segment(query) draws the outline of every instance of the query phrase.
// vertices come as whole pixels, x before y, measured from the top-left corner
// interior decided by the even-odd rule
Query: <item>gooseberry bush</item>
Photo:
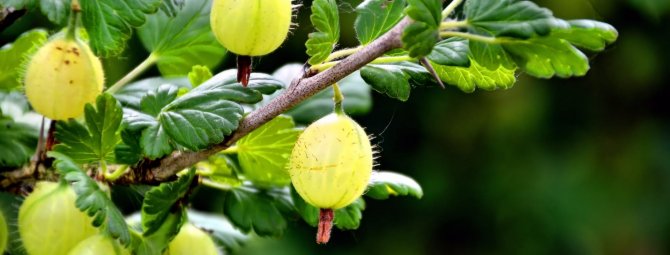
[[[0,0],[0,32],[26,12],[40,13],[60,29],[49,31],[38,27],[28,30],[0,49],[0,202],[0,250],[15,254],[211,254],[233,250],[249,240],[249,236],[274,237],[283,235],[290,221],[298,219],[317,228],[317,243],[328,243],[332,228],[355,231],[361,223],[366,200],[402,196],[423,197],[419,183],[399,173],[373,170],[375,157],[382,156],[370,142],[370,135],[348,115],[363,115],[370,109],[371,90],[401,101],[409,100],[411,90],[418,87],[455,88],[466,91],[511,89],[519,72],[540,78],[585,76],[590,66],[587,54],[601,51],[617,39],[617,31],[608,24],[591,20],[564,20],[553,16],[551,11],[526,0],[365,0],[354,9],[357,15],[354,27],[360,47],[340,48],[340,0],[293,1],[289,0],[239,1],[231,0],[66,0],[60,1]],[[288,64],[272,74],[252,72],[253,60],[270,54],[291,38],[291,28],[313,25],[313,30],[306,42],[306,64]],[[101,65],[100,59],[120,56],[134,33],[150,55],[119,81],[105,80],[105,71],[114,67]],[[189,207],[193,194],[204,188],[221,190],[221,211],[199,212]],[[143,197],[138,213],[125,215],[110,194],[125,186]],[[215,72],[226,55],[237,56],[237,68]],[[311,11],[311,24],[295,24],[296,11]],[[138,79],[146,69],[156,65],[162,76]]]

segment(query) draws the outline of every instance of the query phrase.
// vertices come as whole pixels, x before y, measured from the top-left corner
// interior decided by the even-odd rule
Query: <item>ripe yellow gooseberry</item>
[[[40,48],[30,60],[25,75],[25,91],[28,99],[34,109],[39,113],[53,120],[62,120],[79,117],[83,114],[85,104],[93,102],[102,91],[104,83],[104,74],[100,60],[96,57],[87,44],[78,39],[69,39],[64,36],[58,36]]]
[[[292,152],[289,162],[289,171],[292,182],[296,190],[306,202],[318,208],[331,209],[337,209],[347,206],[363,194],[370,179],[373,163],[373,153],[371,144],[363,128],[348,116],[342,113],[332,113],[318,120],[307,127],[299,137]]]
[[[211,237],[202,230],[189,223],[188,223],[183,226],[178,234],[173,241],[171,241],[168,248],[164,253],[164,255],[188,255],[192,254],[207,255],[218,255],[219,251]]]
[[[117,241],[106,235],[102,234],[98,234],[88,238],[81,242],[68,253],[68,255],[130,255],[130,252],[121,246]]]
[[[8,235],[9,231],[8,230],[8,226],[6,222],[3,214],[1,210],[0,213],[0,254],[2,254],[5,250],[7,246],[8,239]]]
[[[308,126],[298,138],[289,159],[288,168],[292,183],[298,194],[308,203],[320,209],[317,237],[317,243],[328,243],[334,218],[333,210],[348,206],[363,194],[369,182],[373,165],[373,150],[367,135],[361,126],[344,113],[342,102],[344,98],[337,84],[333,85],[334,94],[335,112],[320,119]]]
[[[320,209],[320,213],[317,236],[317,243],[328,243],[334,217],[333,210],[349,205],[362,195],[366,188],[372,172],[373,162],[373,151],[368,137],[362,127],[341,111],[341,103],[338,103],[339,110],[318,120],[307,127],[297,140],[289,160],[288,167],[292,183],[299,195],[308,203]]]
[[[64,183],[42,182],[38,182],[34,190],[25,200],[19,209],[18,224],[19,233],[24,247],[29,254],[40,254],[65,255],[80,242],[88,238],[97,234],[98,230],[91,225],[92,219],[75,207],[76,195],[71,187]]]
[[[213,33],[219,42],[230,51],[238,55],[249,56],[261,56],[272,52],[278,48],[286,38],[289,31],[292,14],[292,9],[291,0],[214,0],[210,15],[210,21]]]
[[[277,49],[287,37],[290,28],[292,15],[292,7],[291,0],[214,0],[210,15],[210,22],[212,30],[217,40],[230,51],[238,55],[237,61],[238,69],[237,80],[246,87],[249,82],[252,66],[251,56],[260,56],[268,54]]]

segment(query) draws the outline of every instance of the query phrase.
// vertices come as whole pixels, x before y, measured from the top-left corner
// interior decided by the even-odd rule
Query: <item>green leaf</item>
[[[10,119],[2,119],[2,112],[0,112],[0,169],[4,167],[18,167],[23,165],[28,162],[33,153],[37,144],[37,132],[25,124],[17,123]]]
[[[81,211],[86,213],[93,218],[93,226],[101,228],[105,233],[118,240],[125,246],[129,246],[131,239],[129,229],[122,214],[105,191],[101,190],[97,183],[86,174],[85,171],[75,164],[73,160],[61,153],[51,151],[48,155],[56,159],[55,164],[56,168],[62,176],[62,178],[72,184],[77,197],[75,204]]]
[[[157,89],[159,86],[166,85],[174,87],[178,89],[183,88],[190,88],[189,80],[186,78],[172,78],[152,77],[154,78],[149,78],[138,81],[125,86],[114,94],[114,95],[121,103],[124,107],[129,107],[136,110],[140,110],[140,101],[148,92]]]
[[[160,125],[160,129],[164,129],[171,139],[177,143],[191,150],[195,151],[220,142],[228,135],[236,129],[243,113],[243,109],[237,103],[226,100],[232,97],[231,92],[222,86],[202,86],[193,90],[164,107],[158,118]]]
[[[496,1],[484,0],[468,0],[465,4],[464,11],[468,23],[471,27],[471,31],[488,35],[499,36],[506,36],[520,38],[528,38],[538,35],[543,36],[549,34],[552,28],[567,27],[567,23],[559,19],[554,18],[552,12],[545,8],[541,8],[531,1],[519,0],[500,0]]]
[[[313,227],[317,227],[319,219],[319,209],[307,203],[297,192],[293,186],[291,186],[291,196],[295,209],[304,221],[309,225]]]
[[[194,225],[199,227],[209,232],[218,245],[223,247],[227,250],[235,250],[242,246],[249,238],[248,236],[242,233],[232,225],[228,219],[219,215],[203,213],[190,210],[188,214],[189,221]]]
[[[252,73],[250,79],[249,83],[246,88],[236,81],[237,69],[229,69],[218,74],[199,86],[198,88],[205,86],[212,86],[216,87],[221,86],[228,90],[229,95],[225,98],[230,98],[230,100],[241,103],[250,104],[258,103],[263,99],[263,95],[269,95],[284,87],[284,83],[270,75],[262,73]]]
[[[549,78],[556,76],[565,78],[575,76],[582,76],[586,74],[589,69],[589,65],[588,58],[580,51],[565,40],[549,37],[536,37],[528,40],[520,41],[512,41],[502,44],[505,49],[519,66],[527,73],[533,76],[543,78]]]
[[[177,98],[178,91],[175,87],[162,85],[155,90],[148,92],[142,99],[140,103],[140,108],[143,113],[148,114],[154,117],[158,117],[161,112],[163,108],[172,102]]]
[[[372,99],[370,87],[366,83],[361,77],[360,73],[357,71],[346,77],[338,83],[345,99],[343,102],[345,112],[350,115],[361,115],[369,112],[372,105]],[[301,123],[310,123],[328,114],[333,112],[333,89],[325,89],[301,103],[287,112],[286,114],[292,116],[295,121]]]
[[[35,29],[23,33],[11,44],[4,45],[0,50],[0,90],[10,90],[22,86],[22,82],[19,77],[23,67],[32,53],[36,52],[39,46],[46,42],[48,33],[44,30],[40,29]]]
[[[443,82],[459,87],[463,92],[473,92],[477,87],[485,90],[493,90],[501,88],[506,89],[512,87],[516,81],[515,72],[516,69],[508,69],[503,66],[501,66],[494,70],[491,70],[478,64],[472,57],[470,60],[471,63],[469,67],[449,66],[438,65],[437,63],[432,63],[434,68]]]
[[[441,14],[442,0],[407,0],[408,4],[405,12],[414,22],[405,28],[402,35],[403,48],[408,51],[410,56],[414,58],[419,58],[430,54],[438,40],[439,34],[439,28],[442,18]]]
[[[570,28],[562,28],[556,29],[551,32],[552,37],[566,40],[575,46],[593,51],[600,51],[604,50],[606,46],[616,41],[618,37],[618,33],[616,29],[610,25],[606,23],[590,20],[569,20]]]
[[[20,207],[24,199],[22,196],[7,192],[0,192],[0,214],[4,214],[5,219],[7,223],[7,229],[8,233],[7,238],[6,249],[4,250],[4,254],[19,255],[28,255],[23,246],[23,243],[19,234],[10,234],[13,233],[19,233],[18,224],[11,224],[18,222],[18,214],[19,210],[15,209]]]
[[[116,159],[116,162],[120,164],[133,165],[140,161],[142,158],[143,153],[142,148],[139,141],[136,137],[141,137],[141,134],[128,131],[129,130],[123,130],[121,133],[122,143],[118,144],[114,151]]]
[[[265,186],[286,185],[290,183],[290,177],[286,169],[286,164],[301,130],[296,129],[291,117],[283,116],[279,116],[240,139],[236,144],[238,159],[245,177],[253,182],[257,185]]]
[[[193,182],[195,175],[195,170],[191,169],[188,173],[182,176],[176,181],[162,184],[149,190],[146,194],[141,209],[143,233],[144,236],[150,236],[160,229],[162,225],[168,217],[170,213],[174,208],[181,207],[180,201],[184,200]]]
[[[480,65],[492,71],[499,70],[501,66],[508,70],[512,70],[516,64],[530,75],[542,78],[583,76],[588,70],[589,66],[587,57],[571,44],[594,51],[602,50],[606,45],[615,41],[618,35],[615,29],[607,24],[586,20],[566,21],[554,18],[550,10],[538,6],[534,3],[529,1],[509,0],[493,1],[471,0],[466,3],[464,10],[471,33],[494,37],[495,45],[485,41],[470,41],[470,57]]]
[[[145,24],[138,29],[139,38],[146,49],[152,52],[152,56],[156,59],[159,70],[165,76],[186,76],[193,65],[204,65],[213,70],[222,60],[227,52],[215,39],[210,27],[209,15],[211,7],[211,1],[191,0],[185,0],[183,8],[179,11],[175,17],[171,17],[163,10],[148,16]]]
[[[481,66],[486,68],[490,70],[495,70],[502,66],[508,69],[515,69],[516,65],[509,55],[505,50],[502,45],[498,44],[491,44],[483,42],[473,40],[469,42],[469,48],[470,52],[469,56]]]
[[[236,165],[229,157],[222,153],[218,153],[210,157],[205,161],[198,162],[196,165],[197,173],[202,176],[206,176],[208,180],[210,180],[216,183],[227,186],[236,187],[240,186],[242,182],[238,177],[236,173],[238,172]]]
[[[184,2],[187,0],[164,0],[162,6],[161,4],[160,9],[170,17],[175,17],[178,13],[184,6]]]
[[[274,189],[260,190],[256,189],[251,186],[243,186],[232,190],[226,194],[224,205],[224,213],[231,221],[234,225],[246,233],[252,230],[260,236],[273,236],[277,237],[283,234],[287,226],[285,218],[283,214],[292,211],[291,198],[288,189]]]
[[[245,88],[236,81],[236,70],[228,70],[219,74],[180,97],[176,98],[177,90],[172,86],[166,85],[158,87],[155,91],[144,96],[139,104],[142,112],[126,110],[125,120],[129,123],[128,129],[134,132],[142,132],[141,145],[146,156],[150,158],[157,158],[171,152],[174,148],[173,143],[194,151],[205,148],[212,144],[220,143],[229,134],[236,129],[243,112],[242,108],[239,103],[253,104],[262,100],[264,94],[270,94],[283,87],[281,82],[268,75],[256,73],[252,74],[249,85]]]
[[[121,139],[118,132],[123,116],[122,107],[112,95],[105,93],[97,97],[95,109],[91,104],[86,104],[85,111],[86,127],[72,119],[67,122],[57,122],[56,138],[60,143],[55,146],[54,150],[69,156],[77,163],[88,163],[98,161],[114,162],[115,158],[114,153],[114,149]]]
[[[440,42],[434,47],[432,52],[426,57],[431,61],[440,65],[459,66],[466,67],[470,65],[470,60],[468,56],[469,50],[469,45],[468,40],[463,39],[459,38],[450,38]]]
[[[311,7],[312,13],[310,17],[312,24],[318,32],[313,32],[309,34],[309,38],[306,43],[307,53],[310,57],[309,64],[314,65],[323,62],[330,54],[339,40],[340,34],[339,12],[337,4],[335,0],[314,0]]]
[[[146,157],[150,159],[155,159],[168,154],[174,150],[174,146],[170,142],[170,138],[155,117],[144,113],[128,109],[124,110],[124,118],[127,123],[127,127],[122,133],[126,140],[133,139],[132,141],[123,141],[126,147],[116,148],[118,149],[127,150],[122,153],[128,154],[139,151]],[[127,155],[128,164],[138,161],[142,158],[138,154],[136,158],[131,155]],[[140,139],[136,140],[139,134]]]
[[[0,7],[12,7],[15,9],[27,9],[31,8],[35,5],[37,0],[3,0],[1,1],[0,2]]]
[[[133,254],[142,255],[155,255],[162,254],[169,244],[176,236],[181,228],[187,222],[187,214],[186,209],[182,206],[179,207],[170,211],[162,222],[161,221],[158,229],[150,234],[144,234],[140,237],[135,238],[132,249]]]
[[[145,23],[147,14],[156,12],[162,1],[160,0],[127,0],[123,1],[113,0],[98,0],[92,1],[80,1],[82,9],[82,20],[90,38],[90,43],[93,50],[99,55],[108,56],[121,52],[126,44],[132,33],[132,28],[141,26]]]
[[[140,145],[143,150],[145,156],[151,159],[156,159],[161,157],[170,153],[174,150],[174,146],[170,143],[170,139],[164,128],[156,123],[143,131],[141,135]]]
[[[360,197],[351,204],[343,208],[335,210],[334,215],[334,223],[337,228],[343,230],[355,230],[360,226],[360,222],[362,218],[362,212],[365,208],[365,201]]]
[[[420,199],[423,195],[423,191],[420,185],[416,181],[411,178],[401,174],[392,172],[374,172],[369,183],[367,192],[364,194],[367,196],[376,199],[387,199],[391,196],[412,196]]]
[[[437,84],[427,70],[423,67],[417,64],[409,62],[400,62],[391,64],[370,64],[361,69],[361,76],[373,89],[390,97],[401,101],[405,101],[409,99],[411,86],[428,86],[426,85]]]
[[[200,85],[213,77],[212,76],[210,69],[205,66],[196,65],[198,66],[193,66],[191,72],[188,73],[188,76],[189,80],[193,87],[196,87]]]
[[[42,13],[46,15],[49,20],[54,23],[60,25],[64,25],[69,17],[71,6],[71,0],[39,0],[40,9]]]
[[[393,1],[383,0],[366,0],[356,7],[356,11],[358,15],[354,24],[357,36],[361,44],[365,45],[371,42],[385,33],[398,23],[403,17],[403,12],[406,2],[405,0],[397,0]]]

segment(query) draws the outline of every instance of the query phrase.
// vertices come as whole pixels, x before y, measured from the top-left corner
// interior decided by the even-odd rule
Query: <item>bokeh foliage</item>
[[[452,86],[445,91],[418,88],[404,104],[375,93],[371,114],[358,118],[376,138],[372,141],[383,148],[379,169],[392,169],[412,176],[424,186],[424,199],[398,198],[392,204],[370,200],[366,205],[366,218],[357,232],[335,232],[333,242],[326,247],[313,245],[313,229],[298,220],[289,222],[289,232],[281,239],[259,239],[251,242],[238,254],[382,254],[665,254],[670,252],[670,128],[668,96],[670,89],[664,84],[669,77],[670,53],[665,47],[670,37],[670,4],[664,0],[535,0],[537,4],[551,9],[561,18],[590,18],[608,22],[620,31],[619,41],[591,62],[591,71],[584,78],[540,80],[522,75],[513,89],[503,91],[464,93]],[[289,60],[302,63],[307,59],[303,43],[314,28],[306,25],[294,30],[292,37],[278,52],[257,62],[256,70],[270,73]],[[140,39],[135,35],[130,40],[130,47],[118,57],[106,60],[108,80],[115,81],[146,57]],[[341,46],[356,45],[353,6],[359,5],[360,0],[341,1]],[[12,40],[27,27],[49,26],[47,18],[36,15],[0,34],[0,46]],[[215,190],[201,189],[196,196],[196,209],[220,210],[221,201],[212,201]],[[303,0],[297,23],[308,24],[310,0]],[[136,211],[138,204],[128,203],[123,205],[125,212]],[[230,58],[216,72],[230,68],[235,65]],[[130,201],[122,191],[115,194],[118,201]],[[156,76],[160,70],[156,68],[147,73],[146,77]]]

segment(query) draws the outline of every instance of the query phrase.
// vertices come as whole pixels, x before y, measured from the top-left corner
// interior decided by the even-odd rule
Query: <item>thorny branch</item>
[[[402,47],[401,36],[405,28],[411,22],[407,17],[385,34],[355,53],[344,59],[332,68],[312,76],[308,75],[296,77],[287,89],[268,104],[252,112],[240,121],[239,128],[222,142],[204,150],[195,152],[185,151],[178,151],[158,160],[145,160],[136,166],[127,174],[114,183],[119,184],[127,184],[140,183],[155,184],[175,178],[176,173],[229,147],[241,138],[294,106],[366,65],[390,50]],[[21,181],[21,175],[14,172],[26,171],[22,169],[0,175],[1,189],[13,181]],[[32,178],[29,174],[26,178]]]

